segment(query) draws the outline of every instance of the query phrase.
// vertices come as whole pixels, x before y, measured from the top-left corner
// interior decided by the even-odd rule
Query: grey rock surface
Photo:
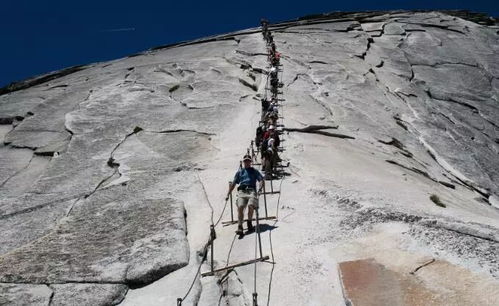
[[[2,95],[0,99],[1,134],[3,141],[0,157],[0,216],[2,232],[0,254],[0,282],[7,284],[0,296],[22,295],[23,300],[30,301],[31,287],[16,284],[49,284],[56,291],[51,304],[64,304],[66,300],[79,305],[118,304],[129,286],[143,286],[186,265],[189,259],[189,247],[187,243],[184,204],[177,196],[197,180],[192,171],[203,166],[217,150],[214,137],[223,130],[225,119],[243,105],[241,101],[254,95],[262,78],[252,67],[264,69],[265,59],[247,59],[238,52],[240,42],[246,52],[256,49],[252,41],[262,42],[257,34],[243,38],[168,49],[130,58],[89,66],[82,70],[24,89]],[[32,296],[42,299],[40,292]]]
[[[190,248],[186,238],[185,201],[184,195],[197,183],[196,171],[209,167],[217,155],[229,122],[237,128],[234,115],[258,104],[265,85],[267,64],[264,43],[258,30],[247,30],[214,38],[150,50],[136,56],[91,65],[23,83],[0,95],[0,225],[0,304],[15,304],[20,301],[36,305],[106,305],[120,303],[129,287],[144,286],[188,264]],[[437,12],[417,13],[387,13],[356,15],[347,19],[314,19],[271,25],[278,50],[282,52],[283,80],[290,110],[286,123],[292,133],[311,126],[332,126],[335,134],[348,135],[367,150],[388,155],[386,166],[408,170],[429,180],[430,184],[464,187],[476,193],[478,205],[488,205],[499,196],[499,41],[496,29]],[[240,299],[235,291],[233,299]]]
[[[365,131],[378,139],[391,134],[404,143],[416,141],[414,145],[425,147],[448,173],[454,179],[480,191],[487,197],[499,190],[499,172],[496,160],[499,149],[497,142],[499,131],[498,93],[496,88],[499,42],[495,31],[464,20],[458,19],[438,13],[417,13],[404,16],[389,16],[381,22],[350,21],[334,23],[336,31],[332,40],[331,24],[298,25],[276,30],[276,40],[283,50],[286,70],[284,83],[302,89],[300,94],[310,97],[330,112],[341,115],[335,117],[335,122],[347,130],[354,130],[361,125],[360,132]],[[309,46],[318,43],[327,44],[327,52],[313,52]],[[394,128],[397,122],[406,121],[407,131]],[[463,147],[462,151],[454,150],[456,143]],[[410,151],[417,150],[411,146]]]
[[[93,305],[97,306],[112,305],[117,305],[122,301],[128,289],[126,285],[106,284],[63,284],[61,285],[51,285],[51,288],[54,292],[50,305]]]
[[[12,284],[6,284],[0,283],[0,305],[38,305],[42,306],[49,305],[51,297],[53,293],[49,287],[45,285]]]

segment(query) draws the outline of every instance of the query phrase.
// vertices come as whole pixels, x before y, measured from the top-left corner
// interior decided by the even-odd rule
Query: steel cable
[[[225,200],[224,206],[216,222],[214,222],[214,209],[209,198],[205,187],[200,177],[198,172],[195,172],[201,185],[206,199],[211,211],[211,226],[216,227],[220,222],[227,206],[228,200]],[[208,252],[208,248],[212,242],[211,235],[209,241],[205,245],[203,249],[203,256],[197,270],[193,280],[190,285],[188,290],[183,298],[176,300],[181,302],[186,299],[192,290],[197,279],[200,274],[201,268],[207,257]],[[256,303],[257,289],[257,272],[258,240],[259,228],[258,232],[255,236],[255,252],[254,275],[254,300]],[[270,278],[267,305],[270,303],[270,294],[275,264],[271,232],[269,230],[269,240],[272,259],[272,265],[273,265]],[[228,266],[229,261],[234,244],[236,235],[235,234],[227,256],[226,267]],[[281,193],[279,193],[276,210],[276,220],[274,223],[274,227],[277,222]],[[264,97],[266,100],[267,96],[269,79],[269,75],[267,72],[267,77]],[[281,190],[283,179],[284,181],[284,175],[278,188]],[[283,70],[281,70],[281,78],[282,80]],[[219,305],[222,299],[222,295],[219,300]],[[272,63],[270,63],[270,67],[272,67]],[[278,74],[279,70],[277,66]]]

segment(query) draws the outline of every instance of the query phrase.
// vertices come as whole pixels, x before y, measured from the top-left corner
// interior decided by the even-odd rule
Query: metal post
[[[182,304],[182,298],[178,298],[177,301],[177,306],[181,306]]]
[[[255,293],[257,292],[253,293],[253,306],[258,306],[257,299],[257,293]]]
[[[254,140],[251,140],[251,154],[253,161],[256,161],[256,159],[254,147]]]
[[[230,202],[231,214],[231,221],[234,221],[233,208],[233,201],[232,190],[229,195]],[[231,185],[232,187],[232,183],[230,180],[229,183],[229,189],[230,187]]]
[[[214,241],[216,238],[215,230],[214,229],[214,225],[211,225],[210,228],[210,232],[211,250],[210,254],[211,256],[211,270],[213,273],[214,267]]]
[[[259,210],[258,208],[255,210],[256,214],[256,229],[258,237],[259,246],[260,258],[264,257],[263,256],[262,246],[261,239],[259,224]]]
[[[273,190],[273,179],[271,179],[270,182],[271,189],[271,193],[275,192]]]
[[[265,189],[266,182],[264,178],[263,183],[263,189],[264,203],[265,211],[265,215],[266,219],[268,216],[267,208],[266,191],[266,187]]]

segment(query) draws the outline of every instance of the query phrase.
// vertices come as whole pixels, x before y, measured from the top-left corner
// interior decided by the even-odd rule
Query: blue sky
[[[308,14],[335,11],[353,11],[403,9],[469,9],[499,17],[499,0],[452,1],[448,0],[434,1],[393,0],[321,1],[308,0],[296,1],[263,1],[259,0],[243,1],[184,1],[159,1],[141,0],[101,1],[13,0],[5,0],[0,11],[0,25],[2,29],[0,55],[0,87],[18,80],[70,66],[114,59],[160,45],[257,26],[261,17],[265,17],[272,22],[292,19]]]

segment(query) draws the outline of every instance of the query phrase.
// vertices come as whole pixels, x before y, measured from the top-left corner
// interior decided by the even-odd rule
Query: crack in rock
[[[308,127],[300,128],[284,128],[283,131],[292,132],[297,132],[314,134],[325,135],[323,136],[334,137],[344,139],[355,139],[355,137],[343,134],[327,132],[328,131],[323,131],[323,129],[335,129],[338,127],[328,126],[306,126]]]
[[[408,61],[412,67],[417,66],[421,66],[428,67],[437,68],[441,66],[447,66],[447,65],[451,66],[455,65],[459,66],[463,66],[481,69],[483,68],[478,65],[479,64],[470,64],[462,62],[437,62],[433,64],[425,64],[423,63],[413,64]]]
[[[0,88],[0,95],[2,95],[31,87],[65,76],[85,69],[91,66],[89,65],[78,65],[80,66],[75,66],[63,69],[55,72],[32,78],[23,81],[10,83],[10,84],[4,87]]]
[[[328,113],[331,118],[331,120],[334,116],[332,111],[328,105],[320,100],[320,99],[315,97],[311,95],[310,96],[314,102],[315,101],[318,104]],[[314,84],[316,84],[315,81]]]
[[[80,193],[80,194],[69,196],[71,197],[66,197],[62,198],[52,201],[46,202],[27,208],[7,214],[2,215],[0,216],[0,220],[6,219],[12,217],[26,213],[32,212],[43,208],[47,206],[79,198],[85,196],[85,193]]]
[[[417,168],[404,165],[396,161],[392,160],[384,160],[387,162],[398,166],[402,168],[413,172],[421,175],[435,182],[443,185],[449,188],[454,189],[455,189],[455,185],[452,184],[447,182],[438,180],[435,178],[429,175],[427,172]]]
[[[427,266],[435,262],[436,260],[434,259],[432,259],[415,268],[413,271],[409,272],[409,273],[413,275],[419,270],[422,268]]]
[[[265,53],[254,53],[241,50],[236,50],[235,52],[243,55],[250,56],[263,56],[267,57],[269,55]]]
[[[467,34],[463,32],[456,29],[448,28],[450,27],[445,25],[441,25],[426,23],[422,23],[408,22],[404,22],[402,23],[414,25],[419,25],[423,27],[432,27],[450,31],[465,35]]]
[[[16,121],[22,121],[26,118],[25,117],[17,115],[18,116],[6,117],[0,117],[0,125],[7,125],[12,124]],[[28,114],[32,114],[34,113],[28,112]]]
[[[156,133],[165,134],[170,133],[187,132],[192,132],[208,136],[213,136],[217,134],[207,132],[203,132],[195,130],[189,129],[172,129],[170,130],[162,130],[158,131],[150,130],[144,130],[144,132],[152,133]]]
[[[377,141],[386,145],[390,145],[395,147],[399,149],[404,156],[411,158],[413,157],[413,154],[405,148],[405,146],[397,139],[393,137],[392,137],[390,141],[379,140]]]
[[[398,115],[396,115],[392,117],[395,119],[397,125],[398,125],[404,129],[404,130],[409,131],[408,126],[407,128],[406,122],[401,119]]]
[[[245,86],[251,89],[256,92],[258,91],[258,86],[255,84],[251,84],[245,80],[240,78],[238,78],[239,82]]]
[[[308,74],[304,73],[297,73],[292,81],[285,86],[288,87],[296,82],[300,76],[308,77],[310,80],[310,76]]]
[[[437,156],[436,151],[421,137],[419,137],[419,140],[427,150],[430,156],[434,159],[436,163],[450,175],[453,177],[463,185],[473,191],[475,191],[484,197],[488,199],[490,197],[490,193],[476,184],[476,183],[467,178],[463,175],[457,171],[449,164],[443,159]]]
[[[469,109],[474,113],[477,114],[494,127],[499,128],[499,125],[494,122],[491,120],[483,116],[483,115],[478,108],[471,104],[464,102],[455,100],[449,97],[446,99],[437,98],[433,96],[430,90],[426,90],[425,92],[427,93],[428,97],[435,100],[444,102],[448,102],[458,104],[465,107]]]
[[[329,63],[319,60],[314,60],[307,63],[312,64],[322,64],[329,65]]]
[[[8,183],[8,181],[9,181],[16,176],[21,173],[29,167],[34,158],[35,154],[33,153],[30,159],[26,165],[14,173],[10,176],[4,181],[0,184],[0,189],[3,188],[4,185]]]
[[[117,174],[118,174],[121,178],[122,174],[119,170],[119,168],[120,164],[116,162],[115,161],[113,156],[115,151],[131,136],[134,135],[143,130],[143,129],[137,126],[136,126],[133,131],[125,136],[123,140],[118,143],[113,149],[110,154],[110,158],[108,159],[107,164],[110,168],[114,169],[113,173],[107,176],[100,181],[96,186],[93,191],[87,193],[82,197],[85,199],[89,198],[91,196],[99,190],[101,186],[102,186],[113,177]]]
[[[473,228],[467,227],[463,225],[455,224],[444,222],[437,220],[426,220],[421,224],[428,227],[432,227],[442,229],[460,234],[460,235],[464,235],[483,240],[486,240],[495,243],[499,243],[499,236],[496,231],[492,231],[489,233],[484,232]]]

